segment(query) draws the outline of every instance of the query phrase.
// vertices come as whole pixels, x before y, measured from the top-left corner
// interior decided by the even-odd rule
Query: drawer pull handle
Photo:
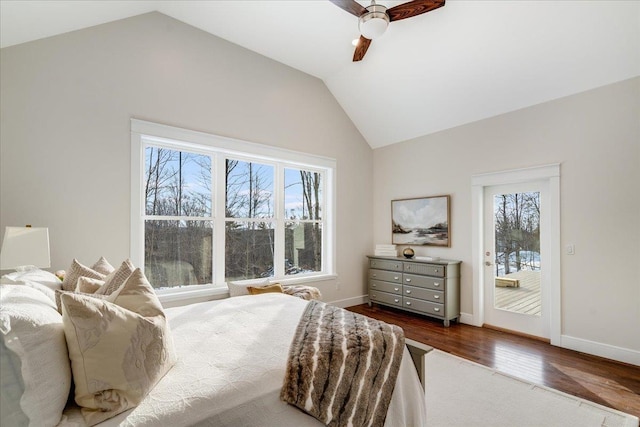
[[[374,300],[375,299],[377,298],[376,294],[372,294],[371,296]]]
[[[372,266],[376,266],[376,262],[372,262],[371,264]]]
[[[378,274],[374,273],[373,272],[372,277],[377,277],[377,275]]]
[[[395,275],[394,280],[399,280],[399,278],[400,277],[396,276]]]
[[[409,265],[405,267],[407,268],[405,269],[410,270],[411,268],[411,266]]]
[[[440,310],[440,308],[436,308],[438,307],[434,308],[435,313],[436,312],[439,312]]]
[[[399,266],[400,265],[396,264],[395,267],[398,268]]]
[[[399,299],[394,299],[395,304],[396,303],[399,303]]]
[[[399,291],[399,288],[395,287],[397,288],[394,288],[394,291],[397,291],[395,292]]]
[[[372,283],[372,287],[374,287],[374,288],[378,286],[374,283],[373,285]]]
[[[411,282],[411,279],[410,278],[406,278],[405,281],[407,282]]]
[[[434,295],[434,299],[440,299],[440,296],[438,295]]]
[[[437,269],[434,270],[436,274],[437,273],[440,271]]]
[[[406,290],[407,295],[408,294],[411,294],[411,290]]]
[[[406,303],[407,306],[410,306],[411,304],[410,300],[409,302],[408,300]]]
[[[438,282],[434,282],[434,286],[438,287],[439,285],[440,287],[440,283]]]

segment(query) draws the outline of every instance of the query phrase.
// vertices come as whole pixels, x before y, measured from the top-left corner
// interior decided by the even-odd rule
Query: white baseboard
[[[368,302],[368,295],[363,295],[355,297],[339,300],[326,302],[329,304],[342,308],[346,308],[352,306],[363,304]]]
[[[622,362],[640,366],[640,351],[619,347],[587,340],[564,335],[561,335],[561,347],[602,357]]]
[[[466,324],[474,326],[479,326],[474,323],[475,321],[474,317],[472,314],[466,313],[460,313],[459,323]]]

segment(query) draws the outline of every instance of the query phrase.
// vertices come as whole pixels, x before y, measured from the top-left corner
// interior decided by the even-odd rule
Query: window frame
[[[144,269],[144,220],[155,217],[146,215],[144,193],[145,149],[148,145],[176,150],[181,150],[210,156],[212,164],[212,217],[192,217],[188,219],[209,220],[213,222],[213,246],[212,253],[213,273],[212,284],[187,286],[170,289],[155,289],[162,302],[176,302],[185,299],[225,295],[228,291],[225,280],[225,224],[228,220],[225,216],[225,159],[229,157],[244,161],[258,162],[274,166],[274,217],[259,219],[273,224],[276,233],[274,252],[274,276],[269,279],[283,283],[301,283],[335,279],[336,252],[335,235],[336,160],[329,158],[215,135],[131,118],[131,193],[130,258],[134,264]],[[322,229],[322,271],[285,276],[284,271],[284,225],[291,221],[286,218],[283,204],[284,198],[284,168],[302,169],[322,173],[323,185],[323,216],[320,222]],[[308,221],[298,221],[299,225]]]

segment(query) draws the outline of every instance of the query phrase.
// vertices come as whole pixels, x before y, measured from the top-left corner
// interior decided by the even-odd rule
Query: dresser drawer
[[[421,312],[433,316],[440,317],[444,317],[444,305],[423,300],[407,297],[403,297],[403,307],[409,309]]]
[[[370,291],[369,297],[371,301],[384,304],[393,305],[400,307],[402,307],[403,303],[403,299],[401,295],[395,295],[377,291]]]
[[[397,284],[375,280],[370,280],[369,284],[370,288],[370,292],[373,291],[387,292],[390,293],[400,295],[402,294],[402,284]]]
[[[438,303],[444,303],[444,292],[442,291],[433,290],[428,288],[424,288],[409,286],[404,285],[403,290],[403,296],[408,297],[426,300]]]
[[[402,283],[405,285],[420,287],[438,290],[444,290],[444,279],[437,278],[425,276],[416,275],[412,274],[403,274],[403,278]]]
[[[404,263],[404,271],[416,274],[420,274],[441,277],[445,277],[446,269],[443,265],[429,264]]]
[[[397,283],[399,284],[402,283],[402,274],[398,272],[389,271],[373,269],[369,269],[369,278],[373,280],[378,280]]]
[[[387,260],[375,259],[370,259],[370,268],[389,270],[398,271],[403,271],[403,263],[400,261]]]

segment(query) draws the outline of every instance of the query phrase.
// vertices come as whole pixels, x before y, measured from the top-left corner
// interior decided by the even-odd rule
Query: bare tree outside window
[[[212,265],[211,261],[213,242],[211,221],[202,219],[211,217],[212,210],[210,184],[211,180],[211,160],[210,156],[156,147],[145,147],[145,212],[148,217],[157,218],[145,220],[145,273],[154,287],[162,288],[212,283]]]
[[[227,280],[235,280],[274,276],[274,229],[270,222],[259,220],[273,218],[274,214],[273,209],[273,184],[275,171],[274,166],[250,162],[226,159],[226,206],[225,210],[227,218],[225,233],[225,276]]]
[[[285,275],[322,271],[322,187],[321,174],[317,172],[285,168],[285,215],[288,220],[285,226]]]
[[[496,276],[503,276],[517,271],[526,270],[536,271],[540,269],[540,193],[535,191],[530,193],[517,193],[498,195],[494,196],[494,208],[496,256]]]

